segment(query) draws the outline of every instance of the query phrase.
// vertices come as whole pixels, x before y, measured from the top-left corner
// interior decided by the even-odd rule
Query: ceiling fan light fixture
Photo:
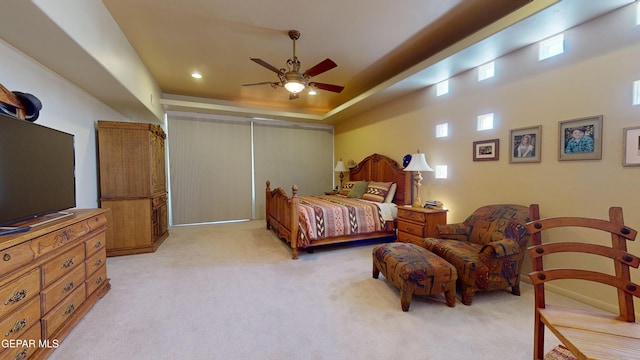
[[[344,87],[330,84],[311,82],[311,78],[334,68],[338,65],[335,62],[328,58],[315,65],[303,72],[300,71],[300,62],[296,56],[295,47],[295,42],[300,36],[299,30],[291,30],[288,34],[293,43],[293,56],[286,61],[287,69],[283,68],[279,69],[259,58],[250,58],[250,60],[277,74],[279,81],[275,82],[264,81],[256,83],[244,84],[242,86],[269,85],[276,89],[279,87],[283,87],[290,92],[289,99],[292,100],[299,98],[298,94],[309,86],[309,95],[316,95],[317,89],[340,93]]]
[[[290,92],[295,94],[300,92],[305,89],[305,84],[301,82],[298,80],[288,80],[284,85],[285,88]]]
[[[304,77],[299,72],[291,71],[284,74],[284,87],[291,93],[296,94],[302,91],[306,87],[306,83]]]

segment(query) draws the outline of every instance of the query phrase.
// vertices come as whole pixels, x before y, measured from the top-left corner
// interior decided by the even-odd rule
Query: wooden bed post
[[[299,200],[297,195],[298,187],[294,184],[292,187],[292,195],[290,203],[291,208],[291,212],[290,241],[290,245],[292,249],[292,259],[298,259],[298,253],[297,238],[299,227],[299,223],[298,204]]]
[[[270,182],[268,179],[266,182],[266,197],[265,206],[266,218],[265,216],[266,226],[267,230],[271,229],[271,227],[269,219],[270,199],[270,192],[271,194],[270,186]]]

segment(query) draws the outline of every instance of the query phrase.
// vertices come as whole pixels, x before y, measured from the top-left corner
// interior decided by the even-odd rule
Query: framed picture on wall
[[[640,166],[640,127],[632,127],[630,128],[625,128],[623,131],[623,141],[624,145],[623,150],[623,166],[627,167],[630,166]]]
[[[541,161],[541,126],[533,126],[535,127],[522,128],[510,130],[510,163],[533,163]]]
[[[499,160],[499,139],[493,139],[491,140],[477,141],[473,142],[473,161],[484,161]]]
[[[559,122],[559,140],[558,159],[562,161],[569,160],[598,160],[602,158],[602,145],[603,115],[564,121]]]

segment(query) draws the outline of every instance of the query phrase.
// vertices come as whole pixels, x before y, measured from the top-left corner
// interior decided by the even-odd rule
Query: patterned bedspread
[[[361,200],[328,195],[330,196],[305,196],[299,197],[299,219],[300,229],[297,242],[300,249],[308,246],[310,241],[330,237],[369,233],[380,231],[384,229],[384,222],[379,207],[372,203]]]

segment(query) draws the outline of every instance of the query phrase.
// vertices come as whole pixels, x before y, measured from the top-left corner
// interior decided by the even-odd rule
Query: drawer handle
[[[3,256],[3,260],[6,261],[12,260],[11,259],[11,255],[7,253],[6,252]]]
[[[28,291],[27,289],[23,289],[23,290],[18,291],[10,298],[3,304],[5,305],[9,305],[14,304],[22,300],[26,297]]]
[[[404,228],[406,229],[405,230],[409,232],[411,232],[412,228],[408,226]]]
[[[67,283],[63,289],[63,292],[66,292],[74,288],[74,282],[72,281],[68,283]]]
[[[73,258],[71,258],[67,260],[61,265],[61,268],[67,268],[73,265],[74,263],[74,262]]]
[[[28,348],[16,354],[16,357],[15,355],[14,360],[23,360],[27,358],[28,354]]]
[[[101,276],[97,278],[94,282],[96,285],[101,283],[103,282],[103,278]]]
[[[95,243],[94,246],[95,249],[102,247],[102,243],[99,241]]]
[[[70,304],[65,311],[64,314],[65,315],[71,314],[75,309],[75,305],[74,304]]]
[[[15,334],[19,332],[26,327],[27,323],[27,319],[25,317],[24,319],[17,321],[13,327],[5,334],[5,337],[7,337],[13,334]]]
[[[102,265],[102,259],[98,259],[94,264],[94,267],[100,267],[98,266]]]

